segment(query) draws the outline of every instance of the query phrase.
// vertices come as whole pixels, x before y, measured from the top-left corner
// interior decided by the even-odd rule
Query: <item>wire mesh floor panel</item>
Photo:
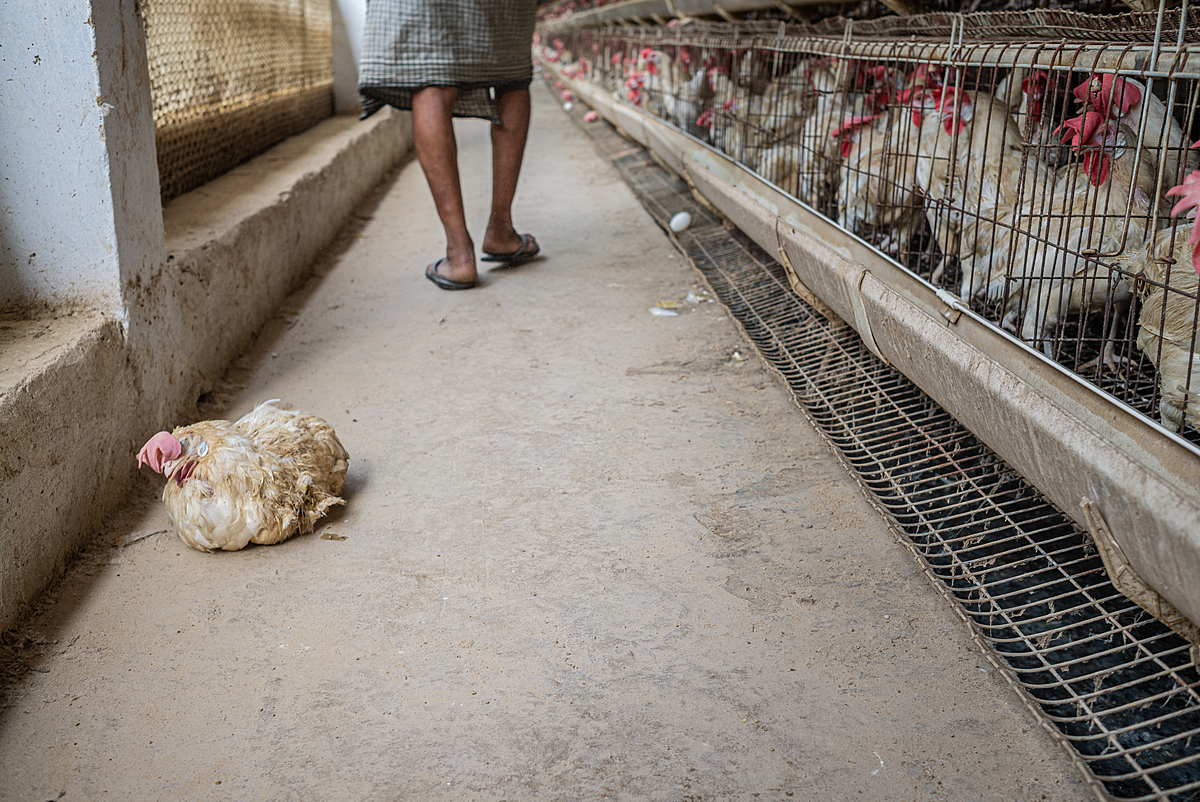
[[[605,122],[580,123],[584,107],[570,112],[605,158],[612,162],[662,228],[680,210],[693,215],[689,230],[672,236],[767,361],[782,376],[801,409],[834,448],[938,588],[954,604],[987,654],[1055,738],[1067,747],[1098,797],[1128,800],[1200,800],[1200,679],[1187,642],[1115,590],[1089,537],[905,377],[875,358],[850,326],[828,321],[792,292],[783,268],[746,236],[696,200],[686,183]]]

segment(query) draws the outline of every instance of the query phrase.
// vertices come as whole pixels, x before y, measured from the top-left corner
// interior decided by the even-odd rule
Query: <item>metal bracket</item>
[[[1114,538],[1095,501],[1085,498],[1080,503],[1086,524],[1114,587],[1190,643],[1193,664],[1200,665],[1200,629],[1173,605],[1150,586],[1135,572],[1120,546]]]
[[[805,302],[833,324],[844,325],[840,317],[818,296],[802,282],[798,276],[784,247],[780,229],[784,222],[776,216],[775,221],[776,249],[778,260],[784,268],[791,289]]]
[[[691,17],[680,11],[675,4],[674,0],[666,0],[668,12],[682,23],[685,23],[691,20]]]
[[[772,0],[777,8],[785,13],[792,19],[803,22],[803,18],[790,6],[785,3],[784,0]]]
[[[960,298],[954,295],[944,288],[940,288],[936,290],[936,297],[948,307],[941,314],[952,324],[956,324],[964,311],[967,311]]]

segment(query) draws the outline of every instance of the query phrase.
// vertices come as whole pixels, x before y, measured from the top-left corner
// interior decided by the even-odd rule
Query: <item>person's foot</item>
[[[540,252],[540,247],[535,238],[529,234],[518,234],[518,247],[502,252],[485,250],[485,254],[481,260],[485,262],[503,263],[504,267],[513,268],[526,264],[539,256]]]
[[[436,273],[443,278],[455,283],[474,285],[477,281],[477,271],[475,261],[473,242],[460,247],[448,246],[445,258],[436,262]]]
[[[519,233],[513,227],[509,226],[499,231],[494,231],[490,226],[485,234],[482,245],[482,249],[485,254],[500,256],[515,254],[524,247],[529,250],[536,250],[537,243],[530,234],[525,236],[530,241],[528,245]]]
[[[476,281],[464,282],[455,281],[445,277],[440,271],[440,266],[444,264],[446,260],[442,258],[427,266],[425,270],[425,277],[440,288],[446,290],[463,290],[472,288],[476,286]]]

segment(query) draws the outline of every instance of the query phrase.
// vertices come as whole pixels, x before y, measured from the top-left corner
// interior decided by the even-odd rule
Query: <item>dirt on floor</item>
[[[966,627],[937,594],[718,304],[706,301],[700,280],[544,89],[535,85],[535,119],[516,211],[519,229],[537,234],[546,257],[519,269],[483,271],[481,288],[444,293],[421,275],[444,242],[423,176],[414,162],[389,177],[298,291],[197,413],[235,418],[270,397],[329,419],[352,455],[345,507],[310,534],[277,545],[209,555],[188,549],[171,530],[157,497],[163,479],[152,475],[25,626],[12,634],[0,733],[0,799],[676,799],[1083,800],[1091,797],[1074,767],[973,644]],[[490,175],[486,122],[460,124],[460,155],[472,230],[483,235]],[[659,301],[684,302],[675,318],[650,314]]]

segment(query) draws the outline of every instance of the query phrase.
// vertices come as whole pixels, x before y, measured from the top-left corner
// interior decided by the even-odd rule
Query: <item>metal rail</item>
[[[712,16],[731,21],[734,14],[760,10],[777,9],[787,12],[792,8],[825,4],[828,0],[626,0],[602,7],[580,11],[562,19],[542,24],[541,29],[548,31],[572,27],[599,27],[616,24],[632,24],[637,25],[652,24],[665,25],[669,19],[685,21],[693,17]]]
[[[590,33],[641,37],[646,47],[668,42],[709,48],[735,37],[740,48],[815,53],[872,60],[897,59],[936,61],[976,67],[1023,67],[1052,70],[1083,69],[1084,65],[1096,72],[1124,72],[1150,77],[1200,79],[1200,10],[1187,8],[1101,17],[1074,12],[983,12],[971,14],[938,13],[906,17],[888,17],[862,22],[838,18],[811,25],[756,22],[732,24],[691,21],[686,14],[659,13],[632,15],[630,11],[665,8],[666,0],[630,0],[584,12],[538,26],[539,33],[550,36],[575,29],[589,29]],[[779,5],[767,0],[741,0],[757,9]],[[1163,41],[1162,29],[1179,32],[1174,42]],[[688,25],[663,27],[671,18],[690,20]],[[731,7],[711,0],[690,0],[701,5]]]

